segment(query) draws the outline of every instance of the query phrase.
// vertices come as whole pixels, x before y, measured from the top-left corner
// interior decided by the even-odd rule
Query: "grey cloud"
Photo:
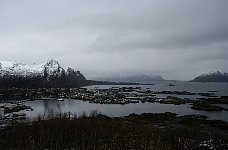
[[[123,0],[119,1],[113,0],[96,0],[92,1],[74,0],[62,1],[64,0],[42,0],[38,1],[22,0],[13,0],[9,1],[0,1],[0,59],[18,61],[26,63],[39,63],[51,58],[57,59],[65,66],[70,66],[81,70],[89,77],[98,76],[104,74],[135,72],[140,72],[160,74],[169,79],[191,79],[195,75],[200,73],[215,70],[227,71],[228,45],[228,0],[222,0],[217,1],[213,0],[146,0],[142,1],[134,0]],[[190,73],[182,73],[187,67]]]

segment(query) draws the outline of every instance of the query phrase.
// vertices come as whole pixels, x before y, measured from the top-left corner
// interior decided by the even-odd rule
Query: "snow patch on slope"
[[[38,65],[28,65],[20,63],[16,63],[12,61],[1,61],[0,59],[0,76],[4,76],[8,75],[15,76],[31,76],[44,75],[44,70],[46,70],[47,74],[50,75],[56,74],[60,73],[62,69],[58,62],[58,61],[51,59],[53,60],[48,61],[47,63],[43,63]]]

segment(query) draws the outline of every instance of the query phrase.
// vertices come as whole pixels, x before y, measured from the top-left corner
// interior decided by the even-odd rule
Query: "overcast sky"
[[[87,78],[112,74],[141,73],[159,74],[168,79],[188,80],[202,73],[220,70],[223,72],[228,71],[228,0],[0,0],[0,59],[31,64],[44,62],[52,58],[58,60],[63,67],[71,67],[75,69],[79,69]]]

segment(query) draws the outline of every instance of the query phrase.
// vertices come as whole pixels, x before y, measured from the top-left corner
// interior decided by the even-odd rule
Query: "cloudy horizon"
[[[160,75],[166,79],[185,80],[190,80],[199,74],[215,71],[228,72],[228,0],[222,0],[218,1],[212,0],[146,0],[142,1],[132,0],[124,0],[120,1],[112,0],[96,0],[92,1],[74,0],[62,1],[64,0],[46,0],[34,1],[28,0],[12,1],[2,0],[0,4],[0,60],[14,61],[27,64],[42,63],[53,58],[59,61],[63,67],[71,67],[79,70],[88,78],[116,74],[121,74],[140,73]]]

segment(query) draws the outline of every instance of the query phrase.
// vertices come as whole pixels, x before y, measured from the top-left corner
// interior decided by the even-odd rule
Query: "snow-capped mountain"
[[[79,72],[81,71],[75,71],[75,70],[71,68],[67,68],[66,71],[62,68],[58,62],[58,61],[52,59],[44,63],[37,65],[28,65],[20,63],[16,63],[11,61],[0,61],[0,88],[23,87],[29,88],[48,87],[76,87],[88,84],[86,78]]]
[[[228,73],[226,72],[222,73],[218,71],[217,72],[213,72],[205,74],[203,74],[199,76],[198,76],[194,79],[190,81],[194,82],[228,82]]]
[[[45,71],[48,75],[60,74],[63,69],[57,61],[53,59],[52,59],[47,62],[48,63],[44,63],[37,65],[28,65],[20,63],[16,63],[12,61],[0,61],[0,76],[31,76],[44,75]]]

